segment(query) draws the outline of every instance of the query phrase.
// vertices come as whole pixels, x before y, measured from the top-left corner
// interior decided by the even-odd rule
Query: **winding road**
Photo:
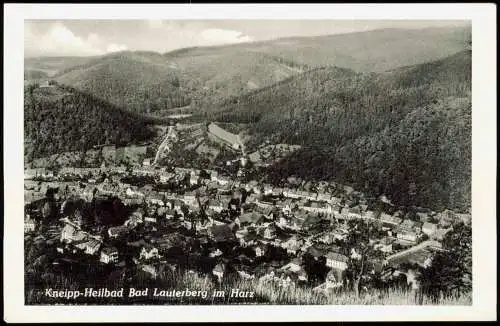
[[[176,137],[174,132],[175,128],[174,126],[168,126],[168,131],[164,139],[160,145],[156,153],[153,165],[157,164],[160,158],[165,151],[165,150],[170,151],[170,149],[169,145],[172,139],[172,138]]]

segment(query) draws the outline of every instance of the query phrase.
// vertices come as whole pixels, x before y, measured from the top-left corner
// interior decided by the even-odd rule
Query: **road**
[[[410,254],[414,252],[428,248],[434,248],[437,246],[432,244],[436,244],[438,242],[431,240],[427,240],[406,250],[399,252],[388,257],[387,257],[385,261],[390,264],[390,261],[400,257],[406,255]]]
[[[156,165],[158,162],[161,156],[164,152],[166,150],[170,151],[169,144],[173,135],[174,130],[174,126],[169,126],[168,129],[167,133],[164,139],[160,145],[156,153],[153,165]]]

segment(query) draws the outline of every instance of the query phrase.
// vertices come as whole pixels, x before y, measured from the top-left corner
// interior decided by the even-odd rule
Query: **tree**
[[[443,247],[444,251],[436,253],[431,264],[427,269],[423,269],[421,279],[423,290],[430,296],[436,299],[442,294],[460,294],[472,291],[472,236],[471,227],[461,222],[453,226],[453,229],[447,233],[443,240]]]
[[[369,279],[371,260],[380,256],[379,252],[375,251],[370,243],[370,236],[378,233],[378,227],[375,223],[357,219],[348,221],[348,234],[344,243],[344,254],[349,257],[346,277],[351,282],[357,298],[359,297],[362,284],[360,283]]]

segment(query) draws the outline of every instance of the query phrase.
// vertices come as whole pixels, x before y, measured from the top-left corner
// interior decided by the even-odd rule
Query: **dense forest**
[[[35,85],[25,86],[24,119],[24,129],[25,139],[27,143],[26,150],[29,159],[41,157],[66,151],[83,150],[89,149],[96,145],[110,144],[123,145],[149,139],[155,135],[149,125],[152,121],[146,119],[125,111],[104,101],[66,86],[39,87]]]
[[[360,74],[344,69],[326,68],[315,70],[270,87],[227,101],[216,110],[206,111],[209,118],[227,121],[253,123],[251,129],[253,136],[263,139],[275,134],[279,142],[303,145],[303,149],[274,166],[269,176],[271,181],[278,182],[285,176],[293,174],[321,179],[330,178],[375,192],[389,194],[397,204],[464,209],[470,204],[471,124],[471,51],[465,51],[435,62],[402,68],[379,74],[374,73]]]
[[[48,78],[48,74],[46,72],[39,70],[26,69],[24,72],[24,80],[27,81],[35,81],[40,80],[46,78]]]

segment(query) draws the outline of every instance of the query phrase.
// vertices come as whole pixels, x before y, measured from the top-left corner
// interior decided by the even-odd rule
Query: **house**
[[[349,207],[345,207],[339,206],[338,209],[334,210],[334,215],[336,219],[341,220],[345,220],[349,219]]]
[[[91,255],[95,255],[100,248],[102,244],[102,241],[99,240],[94,238],[95,239],[92,239],[85,244],[85,249],[84,247],[85,253],[86,254]]]
[[[422,212],[417,212],[416,214],[420,222],[427,222],[429,219],[430,218],[428,213]]]
[[[143,222],[143,216],[141,212],[137,211],[136,211],[132,213],[132,214],[124,224],[124,226],[126,226],[130,228],[134,228],[139,224]]]
[[[283,195],[286,197],[293,198],[297,199],[300,198],[300,195],[298,191],[294,189],[286,188],[284,189],[283,190]]]
[[[428,222],[424,222],[422,226],[422,232],[430,237],[430,236],[434,235],[437,229],[437,224],[432,223]]]
[[[282,248],[287,250],[287,253],[292,254],[296,254],[300,249],[303,246],[304,242],[302,239],[298,239],[295,235],[285,240],[287,241],[282,242],[281,245]]]
[[[272,239],[275,237],[277,229],[274,223],[270,223],[264,230],[263,233],[263,237],[267,239]]]
[[[208,204],[208,209],[209,209],[215,212],[221,212],[225,209],[220,201],[211,199]]]
[[[122,226],[112,227],[111,226],[108,230],[108,236],[111,238],[117,238],[125,235],[129,232],[129,228],[123,225]]]
[[[221,185],[228,185],[230,183],[231,179],[229,177],[225,176],[218,176],[216,181]]]
[[[283,228],[287,227],[288,223],[288,220],[285,216],[281,215],[276,223],[279,227]]]
[[[402,223],[398,225],[396,229],[397,237],[398,239],[412,242],[416,242],[419,235],[419,232],[417,226],[416,226],[414,221],[407,219],[402,222]]]
[[[37,225],[35,220],[29,217],[29,214],[28,217],[25,221],[24,224],[24,232],[27,233],[35,231],[36,225]]]
[[[162,174],[159,176],[159,180],[161,183],[165,183],[169,181],[171,179],[172,175],[169,173],[167,174]]]
[[[305,198],[312,201],[316,201],[317,199],[317,193],[309,191],[307,192],[305,192],[304,195]]]
[[[283,188],[279,187],[274,187],[272,190],[272,195],[275,196],[281,196],[283,193]]]
[[[240,240],[240,244],[242,247],[246,247],[251,246],[255,244],[258,238],[257,234],[254,232],[249,232],[239,239]]]
[[[191,206],[195,204],[196,202],[196,194],[193,192],[188,192],[184,194],[183,199],[185,203]]]
[[[245,213],[241,215],[236,218],[235,222],[238,227],[241,227],[249,225],[257,225],[261,223],[264,219],[262,215],[256,212],[248,212],[250,213]]]
[[[350,208],[348,214],[348,218],[351,219],[360,219],[362,216],[362,212],[360,207],[359,206],[355,206],[355,207]]]
[[[169,220],[174,218],[176,213],[175,210],[171,209],[166,209],[164,213],[165,218]]]
[[[382,212],[379,217],[382,223],[391,227],[394,227],[398,225],[402,222],[402,219],[398,217],[387,214]]]
[[[66,224],[61,232],[61,236],[60,241],[69,243],[74,242],[82,241],[83,240],[87,237],[86,233],[78,229],[74,224],[70,223],[66,223]]]
[[[261,199],[255,202],[256,205],[262,208],[267,208],[275,206],[273,202]]]
[[[319,191],[317,194],[317,199],[315,200],[320,201],[329,202],[331,199],[331,195],[323,191]]]
[[[394,240],[395,239],[388,237],[386,237],[382,239],[376,244],[375,243],[374,249],[379,250],[385,253],[390,253],[393,251],[393,247],[392,247]]]
[[[164,206],[165,204],[163,200],[162,196],[156,194],[152,194],[148,199],[147,202],[150,204],[158,206]]]
[[[116,248],[114,247],[105,247],[101,252],[100,261],[106,264],[115,263],[118,261],[118,252]]]
[[[254,249],[256,257],[260,257],[265,255],[266,251],[266,247],[263,245],[258,245],[254,247]]]
[[[218,177],[218,172],[213,170],[208,170],[210,171],[206,171],[210,174],[210,180],[213,181],[217,181]]]
[[[217,277],[218,282],[221,283],[223,277],[225,272],[225,265],[221,263],[220,263],[215,266],[216,267],[212,270],[212,274]]]
[[[296,207],[296,205],[292,199],[288,198],[280,202],[279,203],[279,207],[281,208],[282,212],[286,214],[290,214]]]
[[[155,216],[146,216],[144,219],[145,222],[152,223],[154,224],[157,223],[157,217]]]
[[[264,195],[271,195],[273,193],[273,189],[271,185],[267,184],[266,183],[263,187],[264,193]]]
[[[195,175],[191,175],[190,178],[190,185],[196,185],[198,184],[200,180],[199,176]]]
[[[159,253],[157,248],[151,245],[146,245],[142,247],[139,257],[139,259],[145,260],[149,260],[154,258],[158,258],[159,257]]]
[[[344,271],[343,270],[347,269],[347,265],[348,259],[346,256],[336,252],[331,251],[326,254],[326,266],[337,269]]]

